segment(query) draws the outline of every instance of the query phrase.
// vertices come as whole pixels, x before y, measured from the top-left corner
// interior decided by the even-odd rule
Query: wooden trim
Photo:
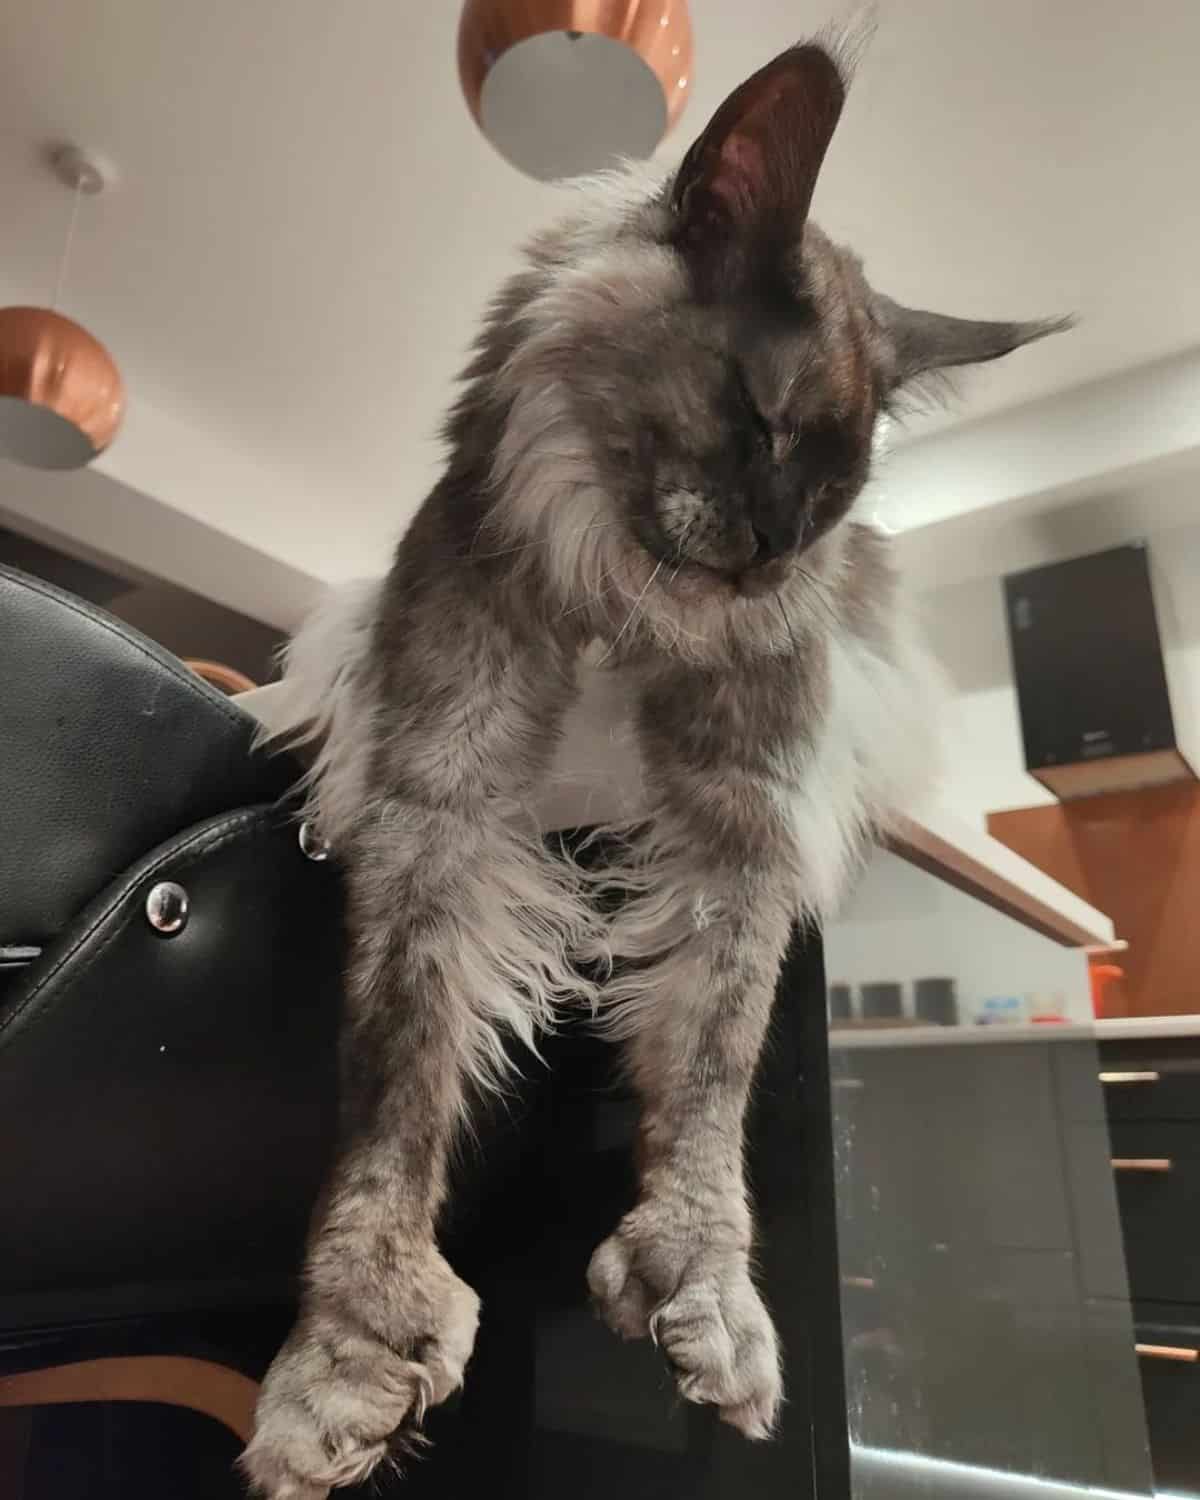
[[[1030,775],[1063,802],[1085,799],[1093,796],[1137,792],[1181,782],[1195,782],[1195,773],[1182,753],[1176,747],[1157,751],[1147,751],[1031,770]]]
[[[1111,915],[1130,948],[1116,960],[1124,975],[1104,988],[1103,1015],[1110,1018],[1190,1014],[1196,1010],[1194,976],[1200,963],[1200,925],[1194,920],[1200,886],[1200,785],[1186,783],[1130,793],[1113,793],[1072,803],[993,812],[987,818],[989,832],[1059,882]]]
[[[205,1360],[174,1356],[144,1356],[99,1359],[56,1366],[0,1377],[0,1407],[40,1406],[88,1402],[131,1401],[157,1403],[188,1408],[217,1420],[244,1442],[248,1442],[253,1430],[254,1412],[259,1390],[257,1383],[237,1370]]]
[[[184,665],[208,683],[229,695],[237,694],[254,690],[258,685],[244,673],[220,663],[204,659],[184,659]]]
[[[1065,946],[1084,948],[1113,941],[1112,921],[1022,858],[1010,859],[1014,851],[998,840],[953,826],[944,816],[937,818],[927,814],[923,820],[901,819],[886,841],[887,847],[902,858]]]

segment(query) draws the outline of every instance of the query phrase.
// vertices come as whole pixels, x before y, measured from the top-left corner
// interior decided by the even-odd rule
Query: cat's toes
[[[620,1231],[598,1248],[589,1266],[588,1283],[596,1307],[609,1326],[624,1338],[651,1336],[673,1367],[681,1396],[690,1401],[718,1406],[721,1419],[755,1440],[771,1436],[783,1397],[778,1344],[773,1324],[750,1278],[747,1256],[739,1251],[694,1252],[686,1256],[664,1255],[662,1247],[642,1246]],[[667,1261],[677,1260],[677,1269],[668,1273]]]
[[[268,1500],[323,1500],[331,1488],[362,1482],[385,1455],[395,1433],[416,1433],[428,1407],[442,1401],[461,1384],[477,1326],[479,1307],[477,1295],[446,1268],[433,1297],[426,1286],[413,1302],[423,1310],[423,1319],[384,1342],[359,1318],[326,1309],[308,1313],[293,1332],[268,1372],[257,1408],[255,1433],[240,1462],[254,1492]]]
[[[783,1397],[778,1345],[774,1327],[744,1265],[734,1263],[685,1276],[677,1292],[655,1310],[650,1319],[650,1331],[674,1368],[680,1393],[690,1401],[718,1406],[721,1419],[755,1440],[771,1436]]]
[[[322,1382],[309,1385],[308,1370],[326,1361],[315,1349],[286,1348],[272,1370],[257,1407],[255,1435],[240,1460],[253,1493],[270,1500],[323,1500],[331,1488],[363,1481],[387,1452],[387,1437],[404,1422],[420,1398],[420,1383],[413,1377],[405,1387],[397,1383],[398,1370],[385,1377],[379,1369],[371,1371],[371,1383],[344,1380],[326,1372]]]
[[[594,1306],[612,1331],[627,1339],[644,1338],[649,1331],[649,1320],[655,1306],[655,1299],[635,1268],[633,1250],[618,1232],[606,1240],[592,1255],[587,1274],[588,1284]]]

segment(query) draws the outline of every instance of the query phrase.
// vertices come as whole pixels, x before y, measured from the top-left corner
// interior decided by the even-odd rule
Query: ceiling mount
[[[95,196],[106,190],[113,182],[113,173],[106,163],[96,156],[80,147],[72,145],[61,145],[52,149],[49,154],[49,164],[60,182],[69,189],[87,196]]]

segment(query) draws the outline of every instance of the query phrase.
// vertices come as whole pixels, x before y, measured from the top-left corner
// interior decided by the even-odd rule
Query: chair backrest
[[[274,800],[285,793],[297,773],[290,759],[253,750],[254,720],[161,647],[98,608],[28,575],[0,565],[0,946],[46,943],[118,872],[182,829],[232,808]]]

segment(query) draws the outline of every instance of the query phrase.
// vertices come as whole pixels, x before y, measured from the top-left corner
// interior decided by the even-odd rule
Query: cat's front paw
[[[718,1406],[721,1419],[755,1440],[771,1436],[783,1397],[778,1343],[773,1324],[750,1277],[748,1251],[735,1245],[710,1244],[655,1226],[656,1215],[644,1206],[627,1217],[593,1255],[588,1272],[589,1287],[598,1310],[613,1331],[626,1338],[652,1337],[675,1370],[678,1389],[685,1400]]]
[[[462,1384],[464,1369],[472,1351],[479,1313],[479,1298],[434,1250],[407,1268],[399,1303],[393,1289],[386,1321],[371,1307],[316,1300],[308,1307],[268,1371],[257,1407],[255,1433],[240,1462],[254,1492],[271,1500],[323,1500],[331,1488],[362,1482],[383,1458],[396,1434],[416,1434],[427,1408],[442,1401]]]

